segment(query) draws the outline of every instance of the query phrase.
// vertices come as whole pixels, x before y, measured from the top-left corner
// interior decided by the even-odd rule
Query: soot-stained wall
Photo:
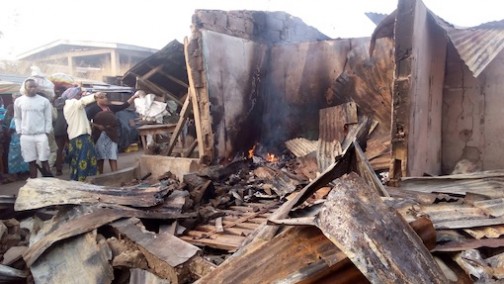
[[[268,76],[264,85],[265,111],[263,118],[263,133],[262,140],[277,145],[296,137],[303,137],[318,140],[319,114],[320,109],[352,101],[357,103],[360,113],[369,115],[379,122],[378,131],[380,136],[384,136],[385,140],[390,140],[390,112],[393,60],[393,45],[391,39],[379,39],[373,58],[369,57],[369,38],[342,39],[287,45],[277,45],[272,47]]]
[[[427,9],[421,1],[411,0],[399,1],[396,23],[395,44],[396,76],[394,86],[392,132],[392,157],[394,161],[391,171],[393,179],[403,176],[421,176],[426,173],[436,175],[441,174],[441,150],[442,100],[447,41],[444,31],[434,23],[433,19],[428,14]]]
[[[482,170],[487,170],[504,168],[504,160],[501,153],[504,146],[504,125],[502,121],[504,106],[504,101],[502,97],[502,91],[504,87],[504,72],[502,68],[504,64],[504,53],[500,53],[476,79],[471,72],[460,58],[453,46],[449,44],[445,84],[443,100],[443,158],[442,163],[444,172],[448,173],[452,171],[458,160],[467,159],[480,166]]]
[[[196,10],[192,21],[195,28],[202,30],[208,30],[232,36],[267,44],[288,43],[295,43],[322,40],[326,40],[330,38],[313,27],[307,25],[300,19],[284,12],[243,11]]]
[[[390,110],[393,63],[393,45],[390,39],[379,39],[373,58],[368,57],[370,38],[322,40],[327,37],[293,17],[280,13],[250,12],[240,13],[216,11],[197,11],[193,18],[194,28],[190,48],[190,62],[194,62],[192,68],[199,97],[204,136],[204,143],[211,141],[213,148],[204,152],[215,162],[232,159],[236,154],[243,153],[258,142],[273,152],[283,149],[285,140],[300,137],[318,140],[319,109],[355,100],[361,111],[374,117],[379,123],[376,133],[384,140],[390,141]],[[195,63],[202,57],[202,67]],[[210,128],[212,141],[208,137]]]
[[[218,157],[232,157],[237,152],[243,152],[250,148],[259,135],[259,123],[261,119],[261,112],[258,104],[261,80],[261,74],[264,74],[264,63],[267,46],[245,39],[230,36],[209,31],[202,31],[204,66],[207,76],[210,111],[212,118],[212,129],[214,133],[214,140],[215,150]]]

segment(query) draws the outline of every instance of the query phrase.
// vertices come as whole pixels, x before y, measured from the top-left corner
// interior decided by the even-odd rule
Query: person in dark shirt
[[[64,160],[64,153],[69,141],[67,130],[68,125],[65,118],[64,119],[63,109],[65,102],[57,99],[53,101],[53,105],[56,110],[57,114],[56,118],[53,122],[53,125],[55,140],[57,147],[56,162],[55,160],[56,175],[58,176],[62,175],[62,172]],[[66,89],[61,90],[56,90],[55,92],[58,98],[62,96],[61,95]]]
[[[105,92],[98,92],[96,95],[96,103],[90,105],[85,109],[89,120],[92,122],[92,136],[94,139],[96,147],[98,174],[103,173],[104,160],[109,160],[111,172],[117,171],[118,136],[119,124],[115,115],[115,113],[128,108],[134,99],[138,97],[136,94],[130,97],[127,101],[119,105],[111,104]]]

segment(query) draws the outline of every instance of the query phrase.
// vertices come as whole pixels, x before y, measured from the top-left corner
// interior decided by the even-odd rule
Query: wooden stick
[[[170,139],[168,150],[166,155],[169,156],[171,155],[177,141],[177,139],[181,131],[183,126],[187,120],[188,111],[188,107],[191,101],[191,97],[192,96],[188,95],[185,101],[180,113],[180,117],[176,127]]]
[[[187,71],[189,84],[190,96],[192,96],[193,104],[192,102],[195,122],[196,130],[198,145],[199,157],[204,156],[204,148],[202,128],[201,123],[201,119],[198,99],[195,86],[194,85],[194,80],[192,74],[192,69],[189,63],[189,57],[188,46],[189,44],[187,36],[184,39],[184,51]]]
[[[192,154],[198,143],[198,140],[194,140],[188,148],[187,151],[183,152],[183,157],[190,157]]]

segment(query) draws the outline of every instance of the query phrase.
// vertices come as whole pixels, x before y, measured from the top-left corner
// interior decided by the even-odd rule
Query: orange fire
[[[255,149],[256,148],[256,144],[249,150],[248,151],[248,157],[249,159],[253,158]]]
[[[278,161],[278,157],[273,154],[268,153],[265,158],[267,160],[265,161],[272,162],[270,163],[276,162]]]

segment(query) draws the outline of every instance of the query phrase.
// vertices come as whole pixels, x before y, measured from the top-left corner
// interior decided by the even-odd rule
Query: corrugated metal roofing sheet
[[[134,66],[124,74],[122,81],[128,86],[135,87],[137,77],[148,76],[148,80],[155,85],[165,90],[178,99],[178,103],[180,103],[180,99],[187,93],[188,80],[184,52],[184,45],[174,39],[159,51],[143,60]],[[149,90],[146,85],[146,91],[155,93],[155,90]],[[152,73],[155,69],[156,71]]]
[[[444,29],[450,41],[456,49],[459,55],[472,73],[474,77],[478,77],[481,73],[504,48],[504,20],[489,22],[474,27],[466,28],[457,27],[449,23],[429,10],[428,10],[430,17],[436,22],[438,26]],[[384,37],[393,37],[396,10],[394,11],[380,22],[372,35],[370,47],[370,55],[372,55],[375,41],[379,38]]]
[[[286,147],[297,157],[302,157],[307,155],[312,152],[317,150],[318,145],[318,141],[315,141],[309,140],[305,138],[296,138],[285,142]]]
[[[388,15],[386,14],[370,12],[366,12],[365,15],[376,25],[377,25],[385,19]]]
[[[461,58],[472,72],[474,77],[478,77],[481,73],[504,48],[504,20],[486,23],[475,27],[463,29],[453,29],[447,30],[448,37],[455,47]]]
[[[468,174],[449,175],[434,177],[406,177],[401,180],[400,188],[407,190],[429,193],[435,192],[440,193],[449,193],[464,196],[469,193],[490,198],[504,198],[504,170],[493,170],[491,171],[487,171]]]

